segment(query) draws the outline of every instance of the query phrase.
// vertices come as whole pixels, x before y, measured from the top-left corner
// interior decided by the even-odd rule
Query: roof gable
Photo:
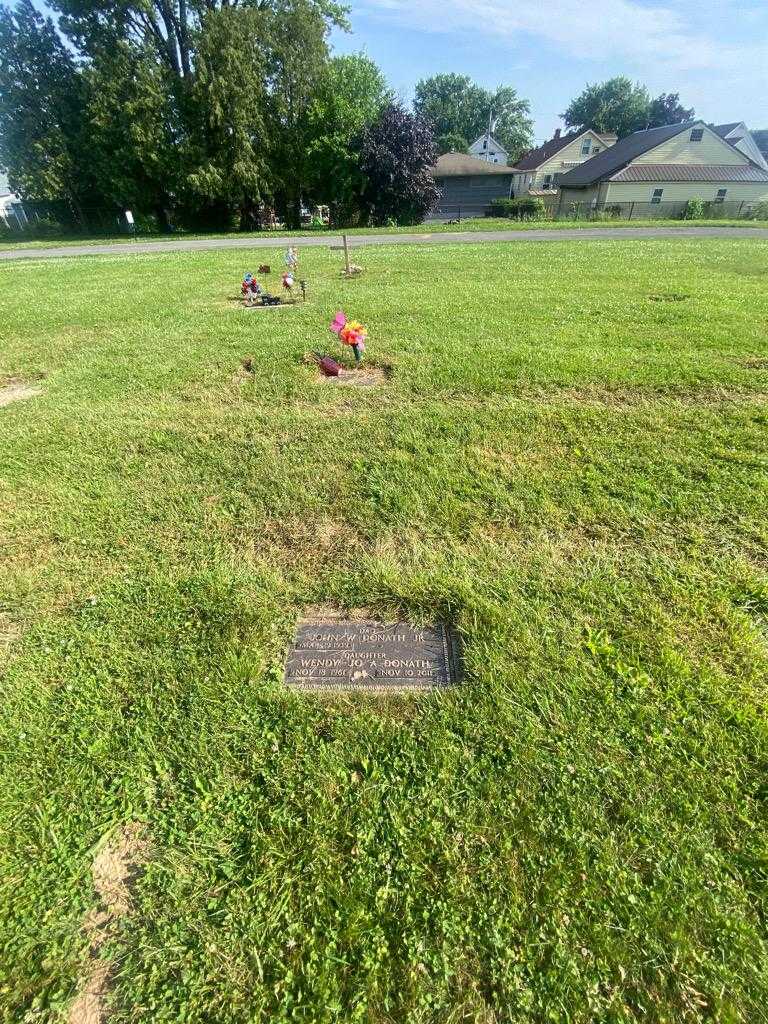
[[[576,187],[586,187],[611,175],[641,155],[646,153],[679,134],[695,127],[706,127],[702,121],[690,121],[677,124],[648,129],[631,134],[562,176],[559,183],[561,188]]]
[[[578,129],[545,142],[540,146],[530,150],[519,159],[516,165],[519,170],[534,170],[551,159],[559,152],[585,135],[590,135],[600,140],[602,144],[607,144],[607,139],[615,139],[615,135],[608,133],[601,133],[590,128],[585,129]]]
[[[505,154],[508,152],[505,146],[498,141],[493,135],[488,136],[485,132],[474,141],[469,148],[472,149],[483,143],[488,138],[489,146],[494,146],[496,150]]]
[[[722,138],[727,139],[737,128],[744,128],[746,131],[746,125],[742,122],[735,122],[721,125],[708,125],[712,130]]]

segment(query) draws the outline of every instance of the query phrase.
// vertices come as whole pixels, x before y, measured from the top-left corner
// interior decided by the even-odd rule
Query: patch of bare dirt
[[[253,561],[259,561],[267,557],[272,561],[291,564],[295,561],[297,551],[311,550],[314,558],[321,560],[332,558],[340,559],[350,552],[360,548],[361,542],[349,525],[329,517],[311,521],[300,519],[267,520],[261,527],[257,536],[241,533],[234,538],[234,546],[238,559],[247,558]]]
[[[0,407],[4,407],[16,401],[22,400],[37,396],[42,393],[42,389],[17,378],[12,378],[0,385]]]
[[[91,868],[94,889],[100,900],[100,905],[86,916],[82,927],[89,939],[88,956],[78,993],[69,1010],[68,1024],[104,1024],[108,1019],[107,999],[112,989],[112,966],[100,956],[105,943],[116,931],[120,920],[132,911],[131,890],[149,853],[149,843],[143,826],[137,823],[128,823],[111,836],[95,856]]]
[[[768,369],[768,357],[750,357],[743,360],[740,363],[744,368],[756,370],[764,370]]]
[[[338,377],[323,377],[323,380],[337,386],[372,387],[383,385],[390,375],[385,368],[371,366],[352,369],[342,368]]]

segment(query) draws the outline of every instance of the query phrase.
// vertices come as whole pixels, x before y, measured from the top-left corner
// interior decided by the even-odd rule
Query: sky
[[[409,102],[418,79],[449,71],[466,74],[483,86],[511,85],[530,102],[537,143],[552,136],[562,112],[586,84],[622,74],[645,84],[653,96],[663,92],[679,92],[682,103],[708,122],[745,121],[750,128],[768,128],[768,2],[764,0],[672,0],[662,3],[621,0],[496,0],[351,0],[351,34],[334,33],[333,42],[336,52],[364,51],[379,64],[398,96]]]

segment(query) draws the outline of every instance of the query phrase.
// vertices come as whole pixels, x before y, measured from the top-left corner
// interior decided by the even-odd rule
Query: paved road
[[[768,240],[768,228],[683,226],[677,227],[641,227],[520,230],[392,234],[370,234],[349,236],[350,247],[392,244],[453,244],[457,243],[562,241],[594,239],[733,238]],[[249,249],[253,250],[281,248],[291,245],[319,247],[340,246],[340,236],[316,235],[285,237],[259,237],[235,236],[206,239],[179,239],[92,245],[78,245],[31,249],[17,248],[0,251],[0,260],[62,257],[143,254],[158,252],[201,251],[224,249]]]

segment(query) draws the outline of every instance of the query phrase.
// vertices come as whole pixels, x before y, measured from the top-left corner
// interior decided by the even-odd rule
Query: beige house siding
[[[598,187],[594,187],[581,189],[565,189],[561,190],[558,202],[562,204],[561,209],[566,210],[568,205],[572,203],[577,204],[586,204],[591,205],[598,200]]]
[[[618,182],[603,182],[598,185],[583,189],[563,189],[560,196],[561,210],[565,211],[570,203],[601,206],[627,203],[650,204],[655,189],[663,188],[661,204],[683,203],[692,198],[700,198],[706,201],[714,201],[719,189],[726,189],[725,204],[744,203],[746,209],[763,200],[768,201],[768,183],[712,182],[695,183],[645,182],[640,183]]]
[[[602,203],[650,203],[655,189],[663,189],[661,203],[683,202],[693,198],[700,198],[706,201],[714,200],[719,189],[726,189],[725,203],[742,202],[750,206],[768,197],[768,183],[724,182],[607,182],[600,190],[605,194],[598,199]]]
[[[607,143],[591,130],[588,130],[553,156],[534,169],[518,173],[514,176],[513,185],[515,194],[519,195],[531,188],[543,188],[545,177],[549,175],[563,174],[577,164],[582,163],[606,149],[613,143]],[[590,155],[582,155],[581,150],[588,137],[591,142]]]
[[[708,128],[704,128],[704,136],[700,142],[690,142],[691,129],[687,130],[639,156],[631,162],[635,164],[679,164],[742,165],[749,163],[747,157],[722,139]]]

